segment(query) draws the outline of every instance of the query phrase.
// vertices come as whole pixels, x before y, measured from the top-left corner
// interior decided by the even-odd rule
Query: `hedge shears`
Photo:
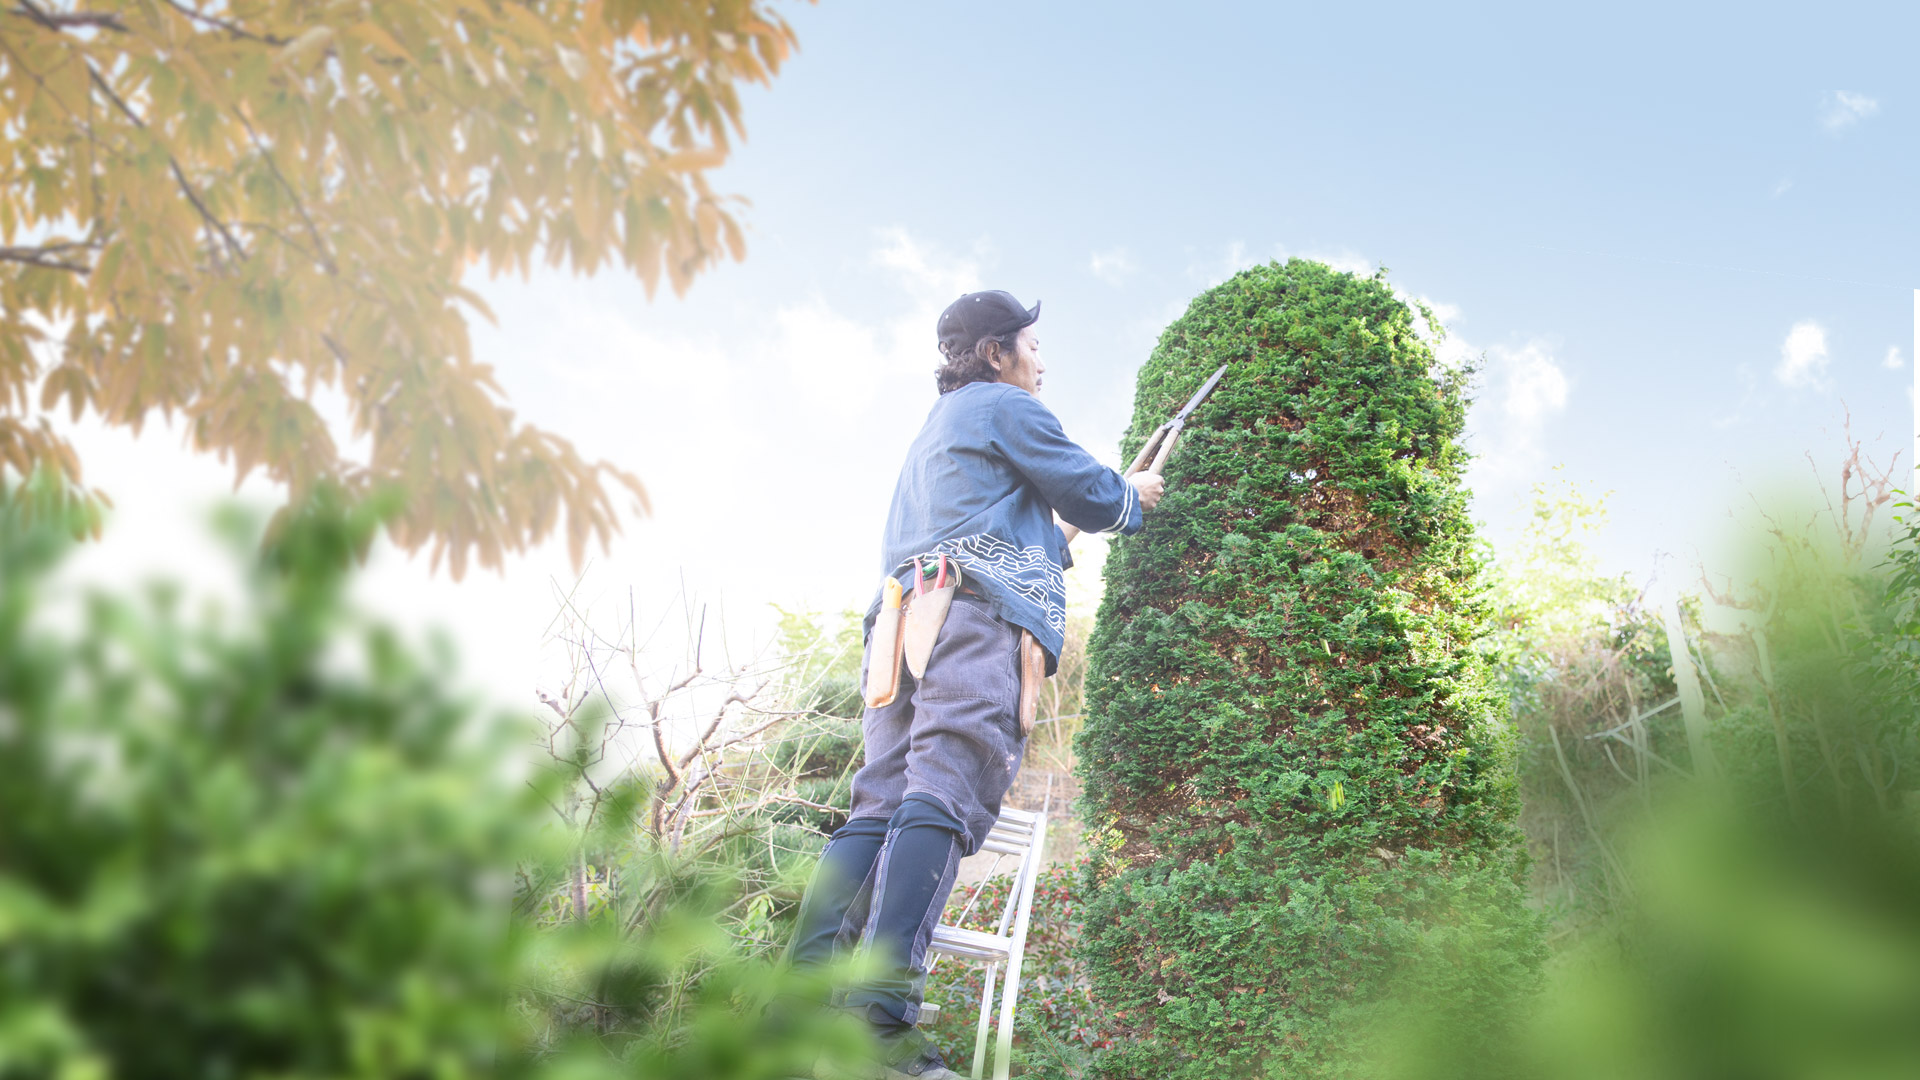
[[[1156,473],[1161,472],[1189,416],[1210,394],[1222,379],[1228,368],[1224,363],[1200,388],[1172,418],[1158,427],[1147,439],[1123,475],[1130,476],[1145,471]],[[1082,531],[1078,527],[1063,523],[1061,527],[1069,543]]]

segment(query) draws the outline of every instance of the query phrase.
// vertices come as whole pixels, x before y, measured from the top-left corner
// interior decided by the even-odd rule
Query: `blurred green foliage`
[[[765,914],[766,897],[753,897],[763,910],[741,916],[739,877],[717,862],[671,866],[629,839],[629,855],[617,866],[606,902],[594,904],[585,918],[560,917],[540,923],[519,966],[514,1003],[516,1026],[545,1075],[672,1080],[767,1080],[808,1074],[821,1054],[854,1061],[871,1051],[865,1028],[839,1024],[831,1013],[809,1006],[780,1008],[778,1003],[810,1000],[819,991],[774,963],[767,946],[745,937]],[[643,875],[636,863],[652,858],[653,875]]]
[[[1891,536],[1867,530],[1877,492],[1855,486],[1830,505],[1790,490],[1761,503],[1758,527],[1721,562],[1739,567],[1719,589],[1683,601],[1685,643],[1673,642],[1634,587],[1597,571],[1584,543],[1603,508],[1574,489],[1538,489],[1534,526],[1501,561],[1495,589],[1497,670],[1513,701],[1538,892],[1556,921],[1548,984],[1529,1025],[1512,1041],[1465,1061],[1441,1038],[1381,1038],[1380,1075],[1401,1078],[1484,1075],[1490,1070],[1589,1080],[1653,1077],[1888,1078],[1920,1075],[1920,676],[1920,556],[1913,518],[1898,519]],[[1690,765],[1673,700],[1673,650],[1688,648],[1705,676],[1717,775],[1701,776]]]
[[[1648,1077],[1885,1078],[1920,1076],[1920,698],[1915,695],[1916,530],[1908,519],[1883,558],[1823,536],[1776,530],[1753,550],[1744,631],[1709,637],[1706,649],[1721,660],[1721,707],[1713,732],[1725,779],[1716,781],[1667,769],[1620,801],[1601,839],[1617,852],[1621,877],[1606,921],[1570,927],[1529,1040],[1515,1051],[1536,1075],[1602,1080]]]
[[[77,599],[56,592],[50,577],[76,531],[58,485],[37,481],[0,496],[0,1077],[688,1077],[766,1080],[804,1070],[819,1050],[857,1037],[812,1013],[761,1024],[759,1010],[787,986],[777,969],[730,937],[742,915],[723,917],[735,875],[723,859],[663,870],[641,904],[601,905],[602,918],[555,917],[542,886],[577,864],[576,837],[548,816],[557,789],[536,772],[530,785],[519,741],[529,733],[453,691],[447,651],[421,651],[343,602],[348,573],[390,506],[342,504],[326,493],[282,518],[263,548],[255,522],[224,512],[220,528],[248,566],[242,603],[198,608],[173,587],[155,586],[136,598],[96,592]],[[635,865],[659,858],[629,835],[609,846]],[[557,982],[592,992],[554,998],[557,969],[584,976]]]
[[[499,1050],[502,982],[513,948],[504,913],[508,853],[527,843],[526,799],[506,773],[502,729],[446,687],[444,656],[418,656],[387,629],[354,618],[340,602],[344,571],[377,527],[381,507],[341,508],[322,500],[297,513],[252,569],[246,606],[190,620],[178,593],[158,586],[138,600],[95,593],[78,606],[76,626],[61,626],[44,604],[47,575],[69,543],[51,512],[26,523],[22,506],[56,497],[44,484],[0,502],[0,952],[0,1069],[19,1075],[154,1077],[469,1075],[489,1071]],[[249,525],[230,513],[222,522],[230,538],[251,538]]]
[[[1881,600],[1874,608],[1876,619],[1867,636],[1869,654],[1864,660],[1872,676],[1888,695],[1920,703],[1920,509],[1911,501],[1898,502],[1895,509],[1906,512],[1895,517],[1895,537],[1883,562],[1874,569],[1880,572]]]
[[[1646,1077],[1737,1077],[1753,1080],[1836,1078],[1884,1080],[1920,1076],[1920,855],[1911,821],[1877,817],[1839,828],[1796,828],[1783,814],[1675,797],[1658,801],[1659,817],[1620,841],[1632,887],[1610,927],[1568,940],[1552,966],[1550,986],[1528,1041],[1516,1050],[1535,1075],[1582,1080],[1639,1080]]]

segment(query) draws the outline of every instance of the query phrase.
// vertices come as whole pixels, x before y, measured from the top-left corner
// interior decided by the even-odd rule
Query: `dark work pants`
[[[926,951],[954,881],[960,858],[977,850],[997,818],[1001,800],[1017,772],[1025,746],[1018,729],[1018,629],[995,617],[983,599],[958,593],[921,680],[902,669],[900,691],[892,705],[866,711],[863,722],[866,763],[854,779],[852,817],[830,840],[804,900],[790,956],[794,968],[816,970],[855,945],[871,952],[877,970],[864,984],[846,989],[839,1001],[882,1029],[903,1029],[917,1023],[926,969]]]

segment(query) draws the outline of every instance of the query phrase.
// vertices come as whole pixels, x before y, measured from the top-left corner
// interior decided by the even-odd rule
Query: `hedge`
[[[1411,310],[1385,282],[1298,259],[1249,269],[1199,296],[1165,332],[1140,374],[1124,460],[1224,362],[1227,377],[1192,418],[1166,469],[1167,493],[1139,535],[1115,541],[1092,644],[1086,724],[1078,743],[1085,815],[1094,844],[1084,949],[1097,1000],[1115,1016],[1120,1044],[1094,1067],[1099,1077],[1346,1076],[1408,1049],[1427,1074],[1463,1057],[1480,1076],[1497,1067],[1474,1050],[1508,1024],[1537,973],[1542,948],[1535,918],[1525,907],[1510,728],[1477,646],[1485,620],[1460,447],[1469,371],[1440,367]]]

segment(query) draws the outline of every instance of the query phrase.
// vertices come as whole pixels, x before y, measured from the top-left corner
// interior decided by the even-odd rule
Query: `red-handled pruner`
[[[937,557],[937,569],[933,566],[922,566],[920,555],[914,557],[915,573],[915,582],[914,591],[916,596],[923,595],[926,591],[925,579],[929,576],[936,577],[932,589],[937,590],[945,587],[947,582],[948,560],[946,555],[940,553]],[[957,566],[955,569],[957,579]]]

